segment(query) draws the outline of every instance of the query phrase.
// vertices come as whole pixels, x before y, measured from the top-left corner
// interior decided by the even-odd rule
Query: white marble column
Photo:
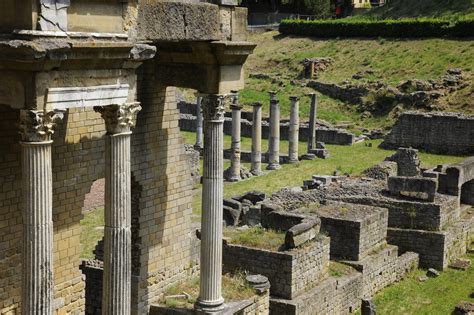
[[[221,290],[222,272],[222,237],[223,215],[223,149],[224,135],[223,131],[224,117],[224,104],[228,99],[222,95],[209,94],[203,96],[204,136],[203,171],[202,204],[201,235],[200,276],[200,291],[198,299],[196,303],[196,310],[201,314],[211,314],[222,310],[224,301]]]
[[[196,120],[196,142],[194,146],[195,149],[200,151],[203,147],[203,126],[202,107],[201,108],[202,97],[200,96],[197,97]]]
[[[299,135],[299,98],[296,96],[290,96],[291,107],[290,112],[289,138],[289,163],[299,163],[298,155]]]
[[[232,134],[230,168],[230,172],[228,180],[232,182],[240,181],[241,177],[240,175],[241,167],[241,111],[242,107],[238,103],[238,91],[232,91],[232,104],[230,107],[232,111]]]
[[[269,92],[270,96],[270,125],[269,146],[267,156],[268,161],[267,170],[275,170],[281,168],[279,161],[280,141],[280,109],[279,105],[278,100],[276,100],[276,92]]]
[[[256,176],[262,175],[261,164],[261,149],[262,127],[262,102],[256,102],[252,104],[253,108],[252,132],[251,169],[251,173]]]
[[[52,111],[48,112],[33,110],[20,110],[20,127],[22,154],[22,170],[23,208],[22,212],[23,220],[23,250],[22,273],[22,314],[49,315],[53,314],[53,296],[54,292],[53,271],[53,252],[52,191],[52,161],[51,152],[52,142],[51,137],[56,120],[63,118],[61,113]]]
[[[130,141],[131,129],[134,125],[136,114],[141,108],[138,102],[129,104],[94,107],[95,111],[100,112],[105,122],[107,133],[106,137],[105,170],[105,217],[104,240],[104,262],[103,285],[102,314],[109,315],[129,315],[131,308],[131,180]]]
[[[310,97],[311,101],[309,127],[308,148],[307,152],[312,154],[312,150],[316,149],[316,130],[317,108],[317,97],[315,93],[309,93],[308,96]]]

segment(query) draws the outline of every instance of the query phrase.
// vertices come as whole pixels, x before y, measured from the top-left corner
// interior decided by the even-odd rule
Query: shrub
[[[474,31],[474,20],[460,20],[453,23],[446,20],[438,19],[401,19],[397,20],[389,19],[382,20],[366,19],[352,19],[333,20],[317,20],[313,21],[297,20],[285,20],[281,22],[279,31],[284,34],[290,34],[330,38],[341,37],[384,37],[413,38],[430,37],[451,36],[464,37],[473,36]]]

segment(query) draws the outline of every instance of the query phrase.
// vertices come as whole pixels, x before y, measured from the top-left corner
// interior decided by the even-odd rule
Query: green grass
[[[352,146],[326,145],[330,153],[330,157],[324,160],[318,159],[311,161],[302,161],[298,164],[284,164],[280,170],[270,172],[264,176],[256,177],[241,182],[224,184],[224,193],[225,197],[230,197],[241,194],[251,190],[259,190],[269,194],[277,191],[282,188],[287,187],[301,186],[303,181],[309,178],[314,174],[322,174],[331,175],[336,169],[343,173],[348,173],[355,176],[360,175],[362,171],[371,166],[384,160],[385,157],[394,153],[396,151],[388,150],[384,150],[377,147],[382,141],[380,140],[371,141],[372,147],[365,146],[365,143],[359,143]],[[424,153],[420,153],[422,167],[428,167],[446,163],[455,163],[463,160],[466,157],[439,155]],[[193,200],[193,208],[197,220],[201,210],[201,194],[197,191]],[[195,135],[191,132],[182,132],[185,142],[192,144],[195,142]],[[242,150],[250,150],[251,146],[251,142],[250,138],[242,138]],[[281,153],[287,152],[288,145],[288,141],[281,141]],[[224,137],[225,149],[230,147],[231,137],[226,135]],[[306,143],[300,142],[299,147],[300,154],[306,151]],[[262,138],[262,150],[266,151],[268,141]],[[249,167],[249,163],[244,163],[245,166]],[[224,165],[228,165],[227,161]]]
[[[443,100],[442,111],[458,111],[474,114],[474,106],[472,106],[472,75],[474,68],[474,42],[469,40],[461,40],[437,38],[413,40],[385,39],[337,39],[327,40],[290,36],[282,37],[277,31],[251,35],[249,40],[258,44],[255,50],[245,64],[246,73],[265,73],[275,75],[281,83],[266,79],[247,78],[245,89],[241,90],[240,101],[249,111],[251,102],[262,101],[264,114],[269,114],[269,97],[267,91],[277,90],[283,117],[289,117],[290,108],[289,95],[300,95],[300,117],[307,118],[309,114],[309,98],[302,96],[314,90],[298,85],[292,85],[290,81],[297,78],[303,69],[302,62],[305,58],[320,57],[331,57],[334,61],[328,70],[320,74],[318,80],[324,82],[339,83],[345,80],[357,82],[351,78],[354,73],[370,69],[375,73],[366,79],[373,81],[380,80],[394,86],[398,85],[401,81],[411,79],[438,79],[448,68],[462,68],[467,78],[468,86]],[[318,113],[318,117],[333,123],[344,121],[352,121],[354,131],[359,131],[365,128],[387,128],[393,124],[393,117],[380,117],[361,120],[357,107],[320,95]]]
[[[375,296],[375,302],[378,314],[413,314],[420,315],[451,314],[456,304],[463,300],[474,302],[474,298],[468,296],[474,291],[474,253],[467,256],[473,263],[467,271],[462,271],[451,269],[442,272],[440,276],[436,278],[431,278],[425,282],[419,282],[417,278],[427,272],[424,270],[418,270],[410,274],[406,279],[383,290]]]
[[[84,217],[80,224],[82,229],[81,234],[81,246],[82,244],[81,258],[89,259],[93,259],[94,257],[93,251],[98,241],[103,238],[104,232],[103,228],[105,223],[104,220],[104,210],[103,207],[88,211],[84,215]]]
[[[285,240],[285,233],[267,229],[257,226],[251,227],[245,230],[238,230],[234,228],[226,227],[224,230],[224,237],[228,238],[230,243],[235,244],[264,249],[275,251],[281,249],[284,244]]]

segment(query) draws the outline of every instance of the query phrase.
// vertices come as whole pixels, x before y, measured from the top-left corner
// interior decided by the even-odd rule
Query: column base
[[[198,299],[194,306],[195,314],[198,315],[206,315],[210,314],[215,315],[223,314],[225,313],[226,305],[224,304],[224,300],[222,297],[220,300],[216,301],[201,301]]]
[[[260,170],[252,170],[250,171],[252,175],[257,176],[265,175],[264,174],[264,172]]]
[[[316,155],[311,153],[305,153],[307,154],[303,154],[301,157],[302,160],[312,160],[316,159]]]
[[[297,159],[295,160],[288,160],[288,163],[291,164],[295,164],[299,163],[299,160]]]
[[[229,178],[226,178],[226,181],[229,182],[237,182],[241,180],[241,178],[239,177],[233,177]]]
[[[266,169],[269,170],[276,170],[281,169],[281,165],[279,164],[269,164]]]

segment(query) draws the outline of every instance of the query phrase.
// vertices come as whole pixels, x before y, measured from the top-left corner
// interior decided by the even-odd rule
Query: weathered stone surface
[[[452,113],[432,112],[428,113],[412,112],[406,112],[401,115],[381,145],[382,148],[386,148],[411,147],[434,153],[445,154],[457,154],[461,155],[474,153],[474,143],[472,140],[474,137],[474,116],[467,115],[459,113]]]
[[[249,200],[253,204],[255,205],[256,204],[259,202],[264,201],[266,197],[266,194],[260,191],[254,190],[255,191],[250,191],[242,195],[231,198],[237,200],[241,202],[245,199]]]
[[[429,277],[438,277],[440,274],[438,270],[437,272],[437,270],[433,268],[429,268],[426,274]]]
[[[385,161],[392,161],[397,163],[397,176],[416,176],[420,175],[420,161],[418,155],[418,150],[410,148],[398,148],[396,153],[386,158]]]
[[[364,315],[376,315],[376,308],[375,303],[371,300],[367,299],[363,299],[362,301],[361,310],[361,314]]]
[[[184,147],[186,156],[188,157],[189,167],[192,179],[193,180],[193,184],[199,184],[201,179],[200,166],[200,152],[194,149],[193,145],[189,145],[185,144]]]
[[[381,180],[387,180],[391,176],[396,176],[398,171],[398,166],[396,162],[390,161],[384,161],[382,162],[377,164],[363,171],[364,175],[370,178]]]
[[[296,225],[301,224],[306,217],[307,216],[295,214],[283,211],[274,211],[268,212],[264,211],[262,206],[262,214],[261,223],[263,227],[273,229],[280,231],[286,231]]]
[[[437,189],[437,181],[431,178],[421,177],[413,177],[393,176],[388,178],[388,188],[391,194],[395,196],[401,196],[423,200],[430,201],[434,201],[435,196]]]
[[[303,220],[303,222],[292,227],[286,232],[285,237],[285,244],[286,248],[295,248],[313,239],[318,235],[320,228],[321,224],[321,220],[317,218],[312,218],[310,219]]]
[[[237,226],[239,222],[239,220],[241,213],[241,209],[235,209],[229,206],[225,205],[223,207],[223,216],[224,220],[228,226]]]
[[[192,2],[193,3],[179,2],[166,2],[151,0],[141,1],[138,16],[138,38],[143,40],[160,41],[193,40],[220,40],[221,35],[219,28],[219,7],[213,4]]]
[[[470,267],[471,263],[471,261],[467,259],[461,259],[459,258],[449,265],[450,268],[455,269],[462,270],[466,270]]]
[[[458,304],[457,304],[453,312],[454,315],[473,315],[474,313],[474,303],[467,301],[462,301]]]
[[[255,226],[260,224],[261,222],[261,208],[258,204],[258,206],[251,206],[247,208],[243,212],[241,216],[241,221],[243,225],[251,226]]]

